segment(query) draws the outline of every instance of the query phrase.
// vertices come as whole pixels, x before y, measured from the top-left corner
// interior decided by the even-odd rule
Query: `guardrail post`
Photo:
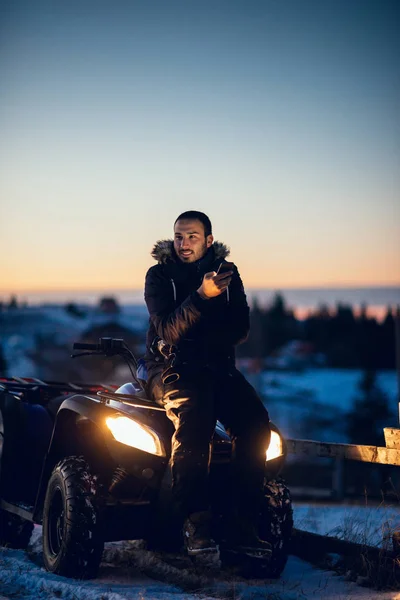
[[[384,432],[385,442],[387,448],[400,450],[400,429],[394,428],[384,428]],[[400,522],[396,528],[392,535],[393,552],[394,552],[396,559],[400,558]]]
[[[400,429],[396,428],[383,428],[384,435],[386,448],[400,450]]]

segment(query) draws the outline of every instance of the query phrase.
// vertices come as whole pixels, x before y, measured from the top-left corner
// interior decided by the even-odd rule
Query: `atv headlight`
[[[282,455],[283,451],[282,441],[280,435],[275,431],[271,430],[271,435],[270,442],[268,448],[266,452],[266,461],[272,460]]]
[[[109,417],[106,419],[106,423],[112,434],[117,441],[124,444],[159,456],[163,456],[163,453],[160,441],[157,435],[149,428],[128,417],[122,416],[117,416],[115,417]]]

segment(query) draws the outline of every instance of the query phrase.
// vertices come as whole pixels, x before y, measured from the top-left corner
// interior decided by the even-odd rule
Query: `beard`
[[[191,253],[186,256],[182,256],[181,250],[178,254],[179,259],[185,264],[187,264],[195,262],[200,259],[206,254],[207,250],[207,245],[206,241],[205,241],[202,246],[197,247],[196,250],[192,250]]]

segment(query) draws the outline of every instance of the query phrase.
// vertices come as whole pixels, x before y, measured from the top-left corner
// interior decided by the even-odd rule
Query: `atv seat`
[[[19,499],[29,503],[34,501],[37,482],[40,476],[43,460],[49,446],[53,429],[53,421],[45,407],[39,404],[24,402],[10,394],[5,394],[1,400],[0,407],[4,430],[4,437],[1,455],[1,484],[4,496],[13,499]]]

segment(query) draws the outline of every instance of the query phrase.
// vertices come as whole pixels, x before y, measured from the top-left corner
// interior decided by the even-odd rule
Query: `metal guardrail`
[[[400,429],[384,428],[386,447],[381,447],[349,444],[329,443],[311,440],[304,440],[290,439],[286,440],[288,453],[308,457],[341,458],[347,460],[389,465],[400,466]]]
[[[398,587],[400,583],[400,525],[394,527],[387,541],[391,542],[391,548],[378,548],[366,546],[328,536],[323,536],[300,530],[295,529],[293,533],[291,552],[304,559],[322,565],[329,553],[336,553],[342,556],[342,562],[346,565],[346,569],[353,569],[362,574],[374,585],[382,585],[382,582]],[[400,466],[400,429],[384,428],[384,432],[386,447],[382,447],[320,442],[321,441],[291,439],[287,440],[287,448],[288,454],[306,457],[334,458],[336,467],[332,489],[332,493],[338,501],[343,498],[343,463],[348,460],[387,465]],[[317,490],[320,492],[329,490]],[[371,576],[375,573],[376,577]]]
[[[382,447],[336,443],[330,443],[312,440],[290,439],[286,440],[288,454],[307,459],[317,457],[334,459],[331,485],[327,488],[321,488],[310,487],[306,483],[297,488],[293,487],[292,493],[294,497],[309,497],[315,499],[333,499],[337,501],[342,500],[345,496],[344,465],[345,461],[356,461],[373,464],[400,466],[400,429],[384,428],[386,446]]]

